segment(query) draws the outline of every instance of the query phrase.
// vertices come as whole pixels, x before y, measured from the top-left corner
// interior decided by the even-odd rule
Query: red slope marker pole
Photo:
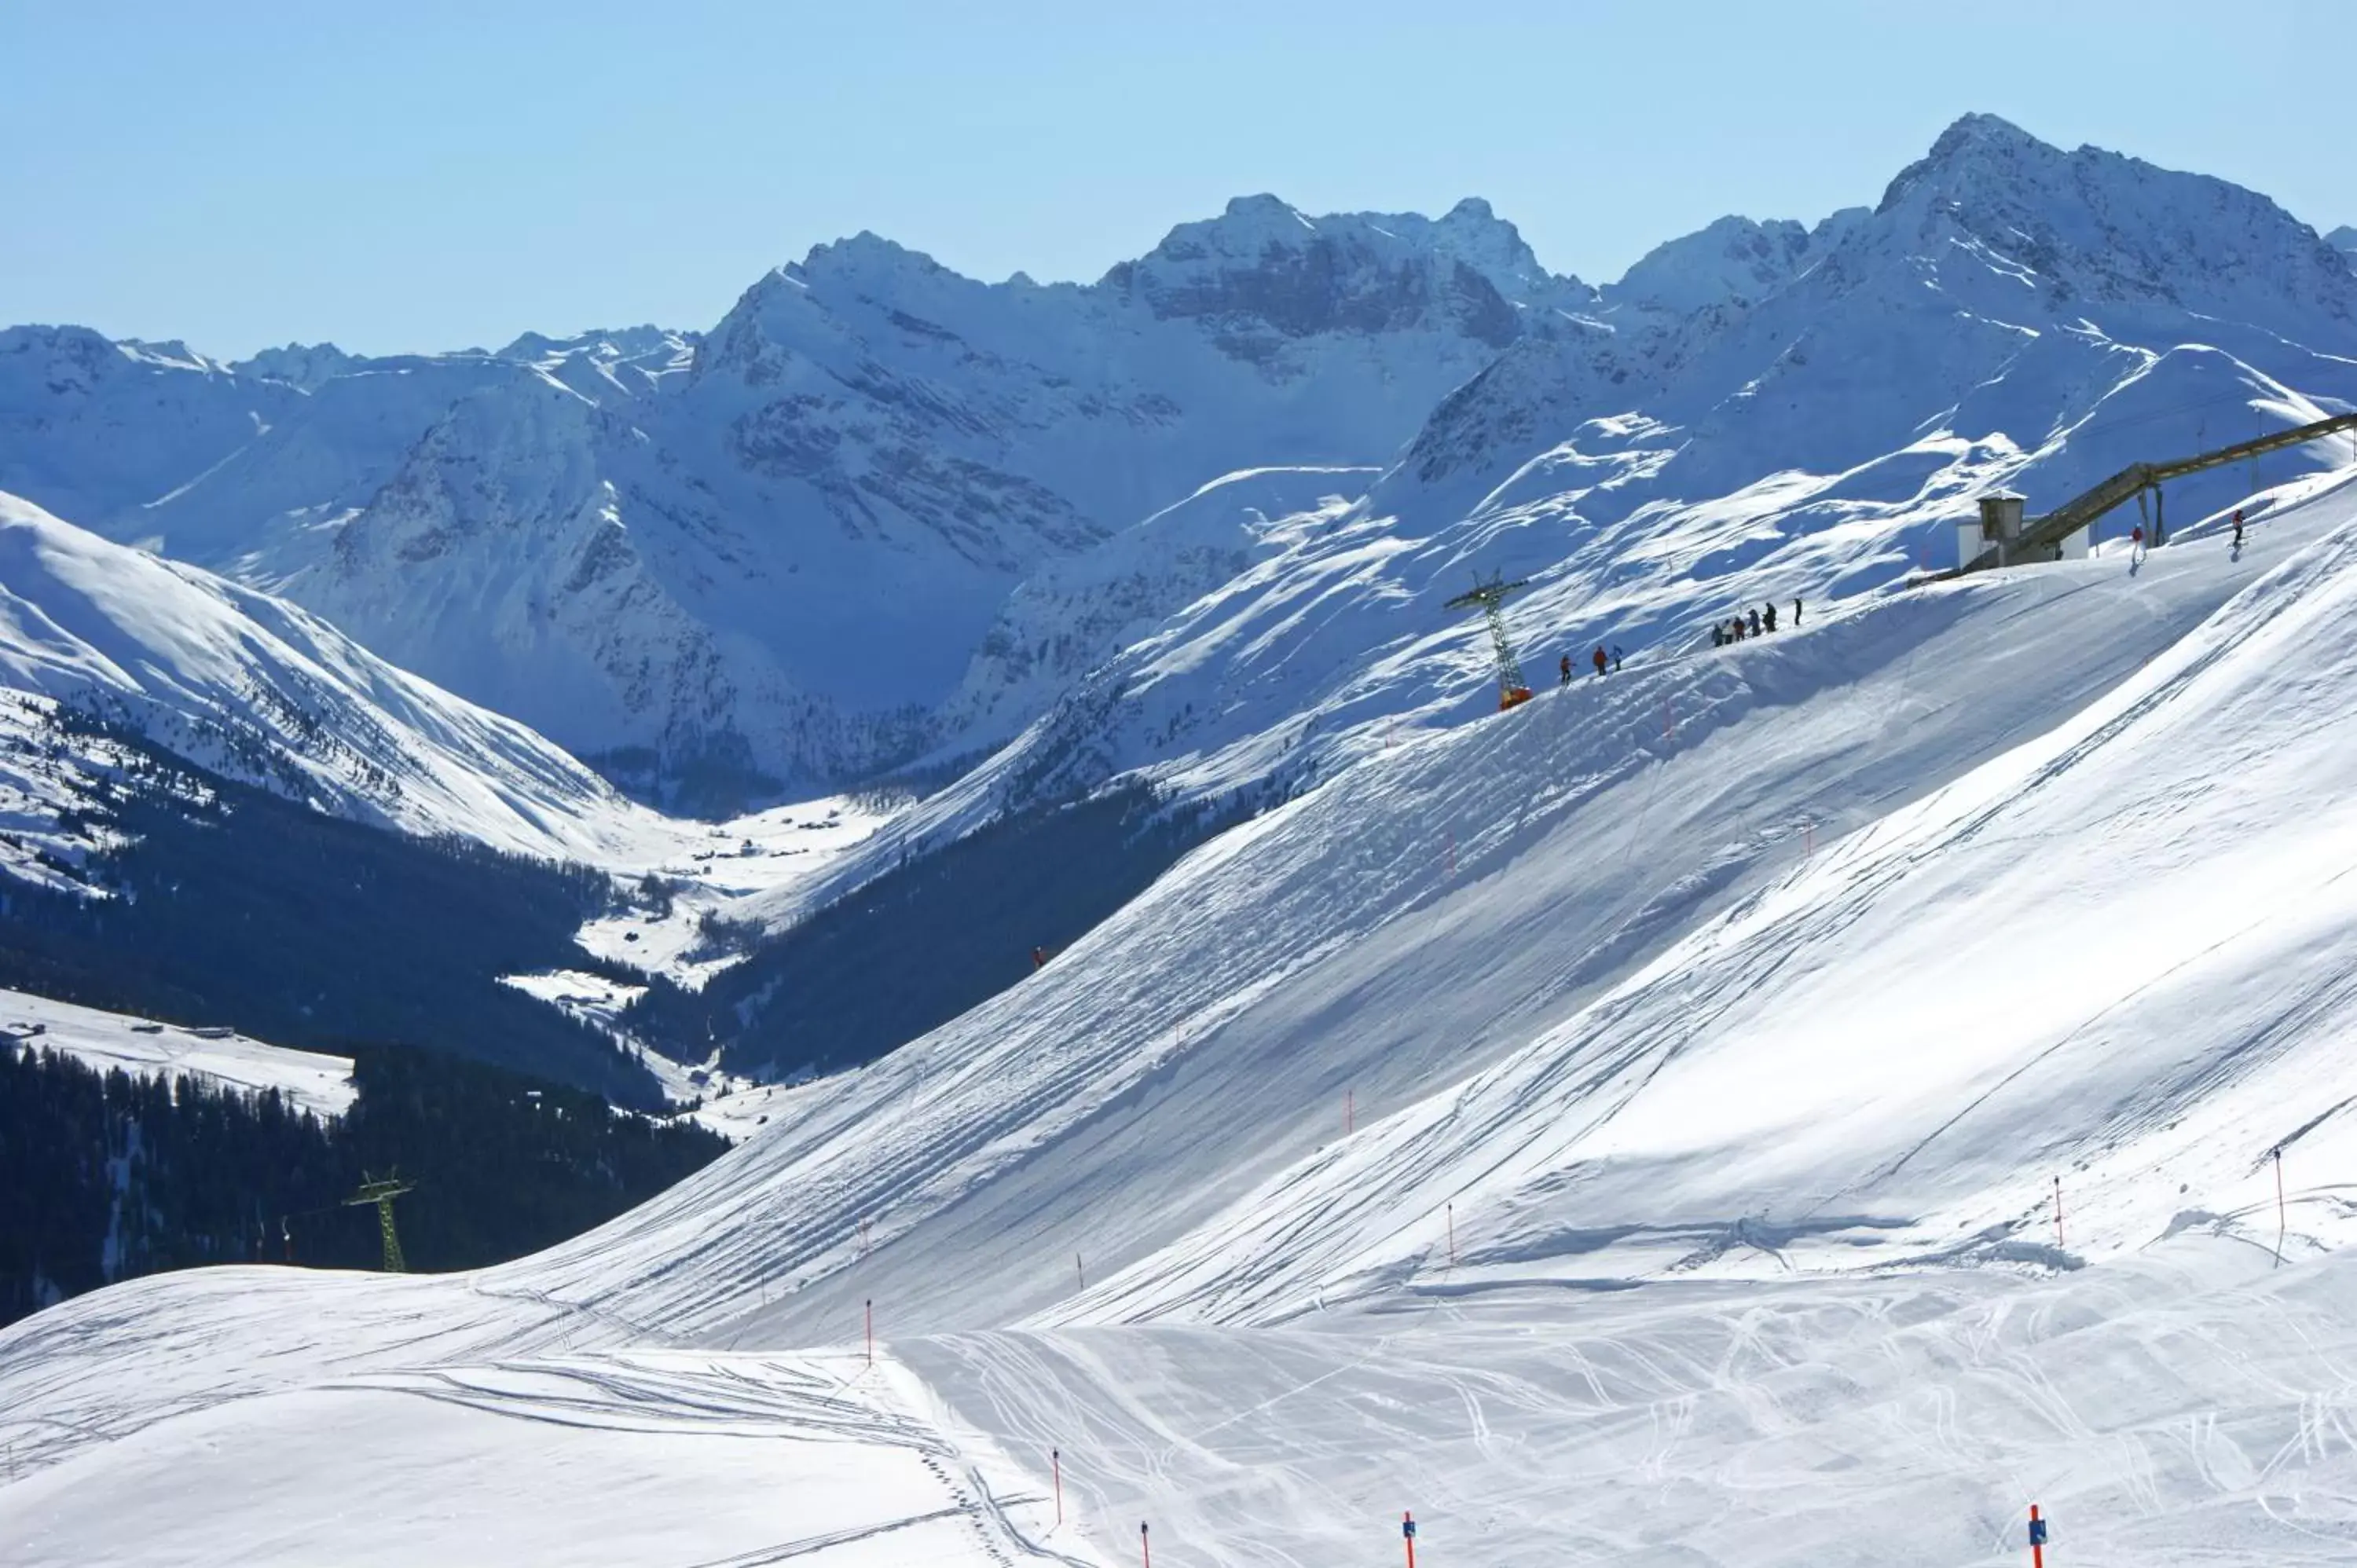
[[[1405,1568],[1415,1568],[1415,1545],[1416,1527],[1411,1512],[1404,1510],[1402,1527],[1405,1551]]]
[[[2033,1568],[2043,1568],[2043,1547],[2048,1538],[2046,1523],[2040,1517],[2039,1505],[2032,1503],[2029,1509],[2029,1539],[2033,1557]]]
[[[1150,1544],[1147,1524],[1142,1521],[1140,1525],[1142,1568],[1150,1568]]]
[[[1060,1475],[1060,1449],[1051,1449],[1051,1462],[1054,1478],[1055,1522],[1060,1528],[1063,1520],[1063,1507],[1061,1499]]]
[[[1085,1275],[1083,1261],[1081,1253],[1076,1252],[1075,1257],[1076,1277],[1078,1288],[1082,1291],[1085,1292]]]
[[[2058,1247],[2062,1246],[2064,1241],[2062,1198],[2061,1181],[2058,1174],[2054,1178],[2054,1216]]]
[[[1355,1122],[1355,1099],[1354,1090],[1346,1090],[1346,1110],[1345,1125],[1346,1136],[1353,1133]]]
[[[1455,1267],[1457,1261],[1457,1252],[1454,1238],[1453,1217],[1453,1202],[1446,1206],[1448,1253],[1450,1267]]]

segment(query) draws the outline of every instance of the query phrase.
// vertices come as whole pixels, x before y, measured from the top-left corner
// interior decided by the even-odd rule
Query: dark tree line
[[[188,1025],[226,1025],[274,1044],[334,1051],[350,1040],[412,1043],[590,1088],[618,1103],[654,1110],[662,1101],[656,1079],[604,1034],[500,982],[500,976],[559,969],[605,969],[573,940],[583,920],[611,907],[621,895],[601,873],[505,854],[467,841],[427,841],[350,822],[198,770],[148,746],[103,813],[120,845],[93,856],[84,874],[108,896],[94,898],[13,884],[0,890],[0,984],[87,1005]]]
[[[643,1201],[715,1158],[727,1144],[704,1128],[615,1112],[596,1095],[426,1051],[370,1047],[355,1056],[356,1102],[343,1118],[323,1122],[272,1091],[246,1094],[186,1077],[167,1081],[99,1070],[52,1051],[0,1047],[0,1324],[113,1281],[207,1263],[288,1260],[312,1267],[377,1268],[382,1254],[375,1211],[344,1204],[365,1175],[397,1171],[417,1186],[395,1208],[410,1269],[430,1272],[498,1263],[576,1235]]]

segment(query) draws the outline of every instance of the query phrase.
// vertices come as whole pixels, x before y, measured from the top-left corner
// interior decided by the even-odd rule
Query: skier
[[[1763,622],[1766,630],[1771,633],[1777,629],[1777,611],[1774,604],[1771,602],[1764,607]]]
[[[1047,961],[1047,953],[1043,946],[1036,946],[1032,950],[1032,957],[1035,972],[1042,968]]]
[[[1593,650],[1592,660],[1596,674],[1599,677],[1603,676],[1607,671],[1609,657],[1605,649],[1601,644]]]
[[[2140,564],[2145,554],[2145,531],[2140,523],[2132,530],[2132,550],[2131,558],[2132,565]]]
[[[1713,647],[1724,647],[1727,641],[1726,627],[1721,623],[1714,623],[1712,629]]]
[[[1803,606],[1803,600],[1797,595],[1793,602],[1792,616],[1792,625],[1797,628],[1802,622]]]
[[[1572,661],[1567,652],[1561,657],[1559,664],[1560,685],[1568,686],[1572,677]]]
[[[1621,648],[1618,645],[1613,645],[1611,651],[1611,669],[1613,673],[1619,673],[1621,670],[1623,655]]]
[[[1760,614],[1757,607],[1749,611],[1749,636],[1757,637],[1762,634],[1762,625]]]
[[[2232,521],[2233,532],[2232,548],[2236,551],[2241,550],[2244,541],[2244,521],[2242,510],[2238,509],[2233,512]]]

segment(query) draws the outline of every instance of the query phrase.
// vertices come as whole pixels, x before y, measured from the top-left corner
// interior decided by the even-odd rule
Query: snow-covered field
[[[119,1068],[135,1078],[192,1078],[248,1093],[275,1089],[294,1105],[323,1116],[339,1116],[351,1105],[356,1091],[350,1082],[351,1058],[274,1046],[231,1032],[203,1032],[59,1002],[17,991],[0,989],[0,1029],[30,1050],[53,1049],[104,1072]]]
[[[1080,1328],[956,1335],[799,1354],[641,1348],[444,1364],[432,1339],[378,1347],[411,1369],[350,1375],[240,1401],[200,1401],[53,1462],[25,1457],[0,1487],[0,1535],[23,1568],[138,1563],[736,1568],[807,1559],[863,1568],[1136,1563],[1140,1522],[1165,1564],[1377,1563],[1398,1552],[1401,1512],[1419,1520],[1419,1560],[1445,1564],[2017,1563],[2029,1501],[2053,1520],[2058,1562],[2123,1567],[2346,1562],[2357,1549],[2357,1283],[2348,1253],[2276,1270],[2264,1248],[2182,1236],[2134,1258],[2037,1278],[1982,1270],[1606,1292],[1534,1285],[1403,1292],[1381,1310],[1299,1329]],[[83,1412],[112,1429],[121,1403],[169,1412],[177,1397],[88,1377],[74,1391]],[[173,1293],[182,1310],[229,1308],[253,1272],[223,1269]],[[0,1419],[20,1455],[46,1451],[40,1429]],[[218,1311],[216,1357],[237,1357],[238,1313]],[[388,1310],[372,1331],[402,1341],[421,1324]]]
[[[1413,1509],[1426,1563],[2016,1562],[2029,1502],[2054,1517],[2059,1563],[2344,1562],[2357,1550],[2357,1288],[2347,1187],[2357,1080],[2344,993],[2357,864],[2357,486],[2281,509],[2239,559],[2218,540],[1875,596],[1772,639],[1632,669],[1475,725],[1408,735],[1198,853],[1035,978],[868,1069],[791,1090],[746,1146],[602,1231],[507,1267],[433,1281],[223,1269],[131,1283],[0,1333],[0,1536],[26,1563],[1135,1563],[1142,1521],[1165,1563],[1381,1561]]]

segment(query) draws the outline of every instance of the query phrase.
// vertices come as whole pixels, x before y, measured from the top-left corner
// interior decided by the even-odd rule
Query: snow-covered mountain
[[[0,495],[0,682],[16,700],[8,711],[28,717],[59,703],[128,731],[210,771],[351,819],[423,835],[458,835],[516,853],[603,861],[647,837],[653,814],[625,800],[576,759],[519,724],[446,693],[387,664],[305,610],[195,569],[104,541],[16,498]],[[42,749],[19,743],[11,753],[38,769]],[[30,777],[10,781],[34,795]]]
[[[2013,485],[2041,510],[2136,460],[2179,456],[2357,406],[2357,279],[2328,243],[2258,194],[2090,148],[2066,154],[1989,116],[1969,116],[1895,179],[1876,209],[1842,211],[1810,230],[1731,220],[1656,251],[1555,332],[1525,335],[1439,406],[1394,467],[1354,506],[1273,530],[1286,542],[1093,671],[1004,755],[923,809],[910,831],[938,832],[1139,768],[1181,791],[1214,793],[1340,767],[1405,723],[1462,722],[1492,703],[1487,634],[1443,603],[1491,571],[1533,582],[1508,612],[1529,675],[1545,681],[1566,654],[1582,678],[1598,644],[1649,660],[1706,643],[1709,624],[1763,601],[1823,607],[1954,557],[1953,526],[1984,489]],[[2357,446],[2340,438],[2169,486],[2166,515],[2182,528],[2255,490],[2351,461]],[[2124,536],[2134,510],[2105,525]]]
[[[1512,227],[1472,200],[1437,220],[1371,213],[1314,220],[1263,196],[1240,200],[1089,286],[975,283],[872,234],[825,246],[762,279],[700,339],[643,328],[556,341],[530,334],[497,352],[368,360],[293,345],[229,368],[191,364],[205,398],[242,420],[162,472],[94,490],[79,477],[99,462],[91,444],[46,456],[19,487],[37,502],[70,494],[90,525],[295,596],[393,660],[529,722],[621,779],[699,803],[860,774],[933,750],[972,749],[1035,713],[1043,683],[1028,664],[994,690],[1015,588],[1231,473],[1256,467],[1383,466],[1440,398],[1525,334],[1553,330],[1594,291],[1545,273]],[[1166,613],[1205,587],[1200,560],[1152,563],[1130,547],[1079,572],[1127,581]],[[1057,674],[1074,673],[1118,646],[1069,633]],[[1108,637],[1143,614],[1134,591],[1129,614],[1098,623]],[[36,409],[44,394],[29,375],[12,394]]]
[[[1478,566],[1538,577],[1519,618],[1542,639],[1677,642],[1745,596],[1849,594],[1946,549],[1947,520],[1979,488],[2009,481],[2051,501],[2131,457],[2173,454],[2349,403],[2357,286],[2340,251],[2255,193],[2086,147],[2065,154],[1991,116],[1967,116],[1867,207],[1810,225],[1730,218],[1659,247],[1603,288],[1548,274],[1512,226],[1472,199],[1443,215],[1305,215],[1273,197],[1243,198],[1090,285],[975,283],[872,234],[825,246],[759,281],[708,334],[632,328],[559,339],[529,334],[498,351],[375,360],[293,346],[224,368],[179,350],[17,328],[0,379],[23,493],[75,497],[79,521],[288,594],[395,662],[531,724],[640,791],[703,808],[996,746],[1126,646],[1079,707],[1115,714],[1158,650],[1135,638],[1159,619],[1225,698],[1158,681],[1170,706],[1132,726],[1156,741],[1071,736],[1068,711],[1042,740],[1136,767],[1305,723],[1313,711],[1420,708],[1478,685],[1478,644],[1436,608]],[[1212,549],[1157,518],[1231,473],[1307,467],[1391,469],[1358,513]],[[161,400],[177,434],[128,468],[103,462],[110,440]],[[1381,700],[1340,686],[1405,659],[1412,685]],[[1270,700],[1231,701],[1255,662],[1286,671]],[[1355,583],[1303,618],[1297,594]],[[2225,481],[2188,486],[2178,505],[2198,510]]]

